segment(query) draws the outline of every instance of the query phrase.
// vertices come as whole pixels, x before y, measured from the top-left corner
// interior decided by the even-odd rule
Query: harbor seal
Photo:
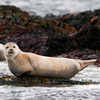
[[[8,65],[10,70],[15,76],[19,77],[25,75],[23,76],[28,75],[33,76],[46,77],[63,78],[68,78],[68,79],[72,77],[77,73],[86,67],[90,64],[95,64],[96,60],[97,59],[89,60],[85,60],[73,59],[65,58],[49,57],[43,56],[28,52],[24,52],[21,50],[20,49],[16,43],[12,42],[9,42],[5,44],[5,55],[8,62]]]
[[[4,53],[5,50],[4,45],[0,43],[0,61],[2,61],[6,60]]]

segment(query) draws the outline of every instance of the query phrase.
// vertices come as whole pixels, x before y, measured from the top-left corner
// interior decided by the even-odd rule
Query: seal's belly
[[[78,70],[76,65],[74,63],[73,65],[71,61],[65,62],[67,61],[63,61],[67,59],[59,59],[61,60],[57,59],[47,59],[44,61],[45,60],[40,60],[40,61],[36,69],[38,69],[36,71],[38,72],[36,74],[41,76],[52,77],[60,77],[69,78],[75,75],[79,70]]]

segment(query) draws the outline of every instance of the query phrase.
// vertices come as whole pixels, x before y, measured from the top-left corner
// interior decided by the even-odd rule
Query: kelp
[[[87,49],[100,50],[100,26],[100,10],[90,11],[83,12],[79,13],[68,14],[61,16],[47,16],[43,18],[39,16],[32,15],[32,16],[27,12],[20,9],[14,6],[0,6],[0,41],[1,43],[5,43],[11,41],[15,42],[19,45],[22,50],[27,51],[34,52],[38,54],[50,56],[55,56],[60,55],[67,52],[72,50],[83,49]]]
[[[54,78],[50,78],[38,77],[30,77],[18,78],[14,76],[8,75],[2,75],[4,76],[0,76],[0,85],[6,85],[10,86],[8,85],[17,86],[27,87],[36,86],[51,87],[56,87],[54,86],[58,87],[62,87],[67,86],[68,87],[74,85],[83,85],[96,84],[100,84],[99,82],[94,82],[90,80],[89,81],[87,80],[76,81],[74,80],[63,79],[57,78],[58,79]]]

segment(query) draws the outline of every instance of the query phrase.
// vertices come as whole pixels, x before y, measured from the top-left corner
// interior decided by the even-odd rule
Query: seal
[[[72,59],[66,58],[49,57],[39,55],[32,53],[28,52],[24,52],[21,50],[20,49],[16,43],[12,42],[9,42],[5,44],[5,54],[8,64],[10,70],[14,75],[18,77],[28,75],[34,77],[32,76],[46,77],[63,78],[68,78],[68,79],[72,77],[80,71],[86,67],[90,64],[95,64],[96,60],[97,59],[89,60]]]
[[[6,59],[4,54],[5,50],[5,49],[4,45],[0,43],[0,61],[5,61]]]

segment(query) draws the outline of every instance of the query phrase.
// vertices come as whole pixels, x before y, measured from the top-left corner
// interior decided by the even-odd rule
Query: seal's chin
[[[10,57],[14,55],[14,52],[13,51],[9,51],[7,55],[7,57]]]
[[[13,56],[13,54],[7,54],[7,56],[8,58]]]
[[[14,54],[14,52],[13,51],[9,51],[8,54],[11,55],[9,54]]]

